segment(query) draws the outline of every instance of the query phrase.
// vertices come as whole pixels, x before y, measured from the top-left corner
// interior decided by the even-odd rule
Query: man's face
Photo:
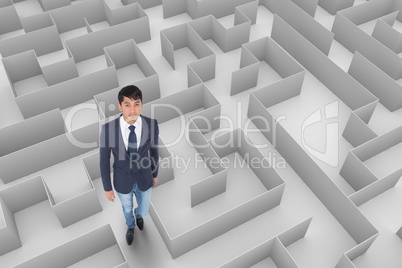
[[[140,99],[134,100],[127,97],[124,97],[123,101],[122,102],[118,104],[118,109],[123,112],[123,117],[126,122],[130,124],[133,124],[137,119],[141,112],[142,107],[143,103]]]

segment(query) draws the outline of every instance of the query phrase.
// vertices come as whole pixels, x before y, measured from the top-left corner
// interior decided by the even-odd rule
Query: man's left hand
[[[153,188],[156,187],[157,181],[158,183],[158,178],[156,177],[154,178],[153,179],[153,187],[152,185]]]

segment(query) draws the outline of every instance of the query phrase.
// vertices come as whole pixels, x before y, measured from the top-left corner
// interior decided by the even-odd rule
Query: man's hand
[[[112,202],[114,202],[115,196],[114,191],[112,190],[110,191],[105,191],[105,195],[108,200]]]
[[[155,188],[158,181],[158,178],[156,177],[154,178],[153,179],[153,184],[152,188]]]

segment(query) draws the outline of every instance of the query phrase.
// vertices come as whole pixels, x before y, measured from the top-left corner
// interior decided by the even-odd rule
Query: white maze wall
[[[402,171],[402,0],[396,0],[73,0],[0,0],[0,53],[2,58],[0,72],[0,267],[340,267],[402,267],[402,186],[399,182]],[[161,163],[158,186],[153,190],[150,215],[145,217],[144,231],[136,229],[133,245],[128,246],[125,241],[126,227],[118,198],[114,203],[106,201],[100,179],[98,147],[100,125],[118,116],[117,93],[126,84],[137,84],[144,93],[143,115],[154,116],[160,123]]]

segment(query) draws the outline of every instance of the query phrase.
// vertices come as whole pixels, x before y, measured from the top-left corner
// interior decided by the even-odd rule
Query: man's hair
[[[124,87],[119,91],[118,96],[118,100],[120,104],[123,102],[125,96],[126,97],[135,100],[140,99],[142,103],[142,93],[141,91],[137,86],[133,85],[129,85]]]

